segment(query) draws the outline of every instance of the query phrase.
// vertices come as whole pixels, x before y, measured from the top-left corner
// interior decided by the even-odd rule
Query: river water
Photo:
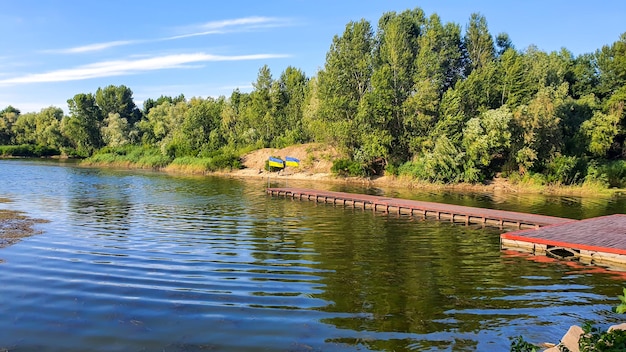
[[[624,319],[612,311],[624,286],[624,273],[499,250],[499,230],[376,213],[358,209],[266,196],[267,180],[243,180],[209,177],[187,177],[135,171],[82,168],[63,163],[15,160],[4,160],[0,162],[0,197],[13,200],[0,208],[18,210],[50,222],[35,225],[40,232],[0,251],[0,351],[398,351],[508,351],[511,339],[521,335],[529,342],[557,342],[569,326],[590,319],[603,327]],[[293,183],[289,185],[368,193],[579,218],[623,212],[626,202],[622,199],[439,193],[421,193],[416,191],[367,189],[354,186]]]

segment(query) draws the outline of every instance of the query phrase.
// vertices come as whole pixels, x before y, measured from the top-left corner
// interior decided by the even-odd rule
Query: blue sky
[[[36,111],[52,105],[68,110],[66,101],[78,93],[89,93],[109,85],[125,85],[132,89],[138,107],[147,98],[183,94],[187,97],[228,96],[236,88],[249,92],[260,67],[267,63],[276,79],[288,65],[299,68],[312,77],[323,64],[334,35],[342,33],[347,23],[365,18],[375,27],[380,16],[387,11],[400,11],[420,7],[429,15],[436,12],[444,22],[458,23],[464,28],[471,14],[477,12],[486,16],[491,34],[508,33],[516,49],[524,49],[531,45],[548,52],[566,48],[576,55],[591,52],[617,40],[626,29],[626,1],[550,0],[499,1],[475,0],[374,1],[370,0],[211,1],[111,0],[102,1],[52,0],[3,0],[0,6],[0,109],[12,105],[24,112]]]

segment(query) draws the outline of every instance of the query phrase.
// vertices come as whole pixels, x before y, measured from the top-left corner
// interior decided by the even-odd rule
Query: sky
[[[381,14],[392,11],[398,12],[419,7],[429,16],[435,13],[445,22],[457,23],[464,30],[472,12],[485,15],[492,36],[504,32],[508,34],[517,50],[523,50],[532,45],[543,51],[550,52],[565,48],[575,55],[590,53],[614,42],[626,31],[626,1],[552,0],[426,0],[422,1],[388,0],[239,0],[235,1],[183,0],[173,1],[151,0],[108,0],[104,1],[74,0],[0,0],[0,110],[11,104],[23,113],[39,111],[50,106],[60,107],[67,112],[67,100],[79,93],[94,93],[100,87],[125,85],[133,91],[135,103],[141,108],[144,100],[161,96],[209,97],[228,96],[236,89],[249,93],[262,65],[268,65],[274,78],[278,78],[285,68],[292,66],[302,70],[311,78],[324,66],[326,56],[335,35],[341,35],[349,22],[367,19],[375,29]]]

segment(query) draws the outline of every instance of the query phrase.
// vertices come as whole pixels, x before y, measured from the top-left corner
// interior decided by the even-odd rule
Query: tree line
[[[333,38],[323,67],[312,78],[296,67],[288,67],[275,79],[267,65],[260,68],[250,94],[235,90],[229,97],[209,98],[162,97],[145,100],[142,111],[134,103],[131,90],[123,85],[100,88],[94,93],[81,93],[68,100],[69,116],[56,106],[25,114],[10,106],[0,112],[0,145],[29,145],[70,155],[86,157],[98,151],[139,146],[156,150],[167,160],[210,157],[220,154],[237,155],[245,151],[265,147],[282,147],[298,143],[319,142],[335,146],[346,155],[346,159],[336,161],[334,171],[357,175],[400,174],[435,182],[481,182],[499,173],[537,177],[545,182],[574,183],[593,181],[620,187],[626,180],[626,32],[615,42],[590,53],[575,56],[566,49],[547,53],[533,46],[521,50],[516,48],[506,33],[490,34],[485,16],[473,13],[464,28],[454,23],[442,23],[437,14],[427,16],[420,8],[399,13],[389,12],[382,15],[376,28],[365,19],[348,23],[343,33]]]

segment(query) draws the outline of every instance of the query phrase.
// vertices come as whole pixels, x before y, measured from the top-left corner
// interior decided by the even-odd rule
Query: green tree
[[[498,109],[485,111],[477,117],[471,119],[467,122],[463,131],[463,146],[468,160],[466,171],[468,166],[476,168],[484,175],[492,176],[497,170],[489,168],[496,161],[504,161],[508,155],[511,139],[511,133],[509,124],[512,119],[512,114],[506,105]],[[472,177],[466,178],[466,181],[477,181],[471,173]]]
[[[110,112],[105,120],[105,124],[102,128],[101,132],[104,144],[108,146],[115,147],[120,147],[125,145],[130,144],[130,140],[129,136],[130,128],[129,124],[126,118],[122,118],[119,113],[114,113]]]
[[[422,9],[411,10],[398,15],[391,13],[384,15],[379,24],[378,46],[375,51],[377,55],[374,60],[374,67],[371,82],[371,90],[365,93],[359,107],[357,117],[360,139],[357,143],[360,147],[359,157],[367,164],[377,159],[382,159],[383,165],[392,151],[397,157],[406,157],[408,149],[404,135],[404,128],[406,116],[405,102],[412,92],[413,86],[413,71],[418,38],[425,19]]]
[[[423,143],[428,143],[429,136],[440,117],[440,105],[444,94],[459,78],[461,59],[461,48],[460,27],[451,25],[442,26],[439,16],[432,15],[425,27],[423,35],[418,39],[419,51],[415,59],[412,91],[403,107],[407,114],[404,124],[407,142],[411,153],[420,152]]]
[[[493,39],[488,29],[487,21],[485,17],[477,13],[473,13],[470,17],[463,43],[467,54],[468,66],[468,75],[471,71],[485,67],[495,59],[495,51]]]
[[[44,146],[59,149],[67,144],[66,140],[63,136],[61,130],[61,122],[64,116],[63,110],[60,108],[52,106],[42,109],[36,116],[36,145]]]
[[[166,147],[172,139],[172,135],[173,131],[177,130],[182,123],[189,106],[187,102],[182,101],[177,103],[164,102],[152,108],[146,117],[137,124],[142,136],[143,143],[155,146],[159,146],[164,154],[166,154]]]
[[[606,45],[596,52],[596,58],[597,68],[599,72],[598,93],[601,101],[609,97],[626,84],[626,33],[623,33],[618,40],[611,45]]]
[[[64,118],[62,122],[62,131],[64,136],[69,140],[70,144],[80,156],[88,156],[92,154],[94,150],[103,146],[100,130],[103,124],[102,112],[96,103],[95,96],[92,94],[79,93],[67,101],[70,113],[68,117]]]
[[[303,125],[303,110],[308,81],[304,72],[299,69],[289,66],[285,70],[281,75],[279,80],[280,88],[286,102],[284,108],[285,126],[283,132],[289,144],[303,143],[309,140],[305,133]]]
[[[281,133],[281,116],[277,116],[278,111],[282,112],[281,108],[284,103],[278,84],[275,84],[269,66],[265,65],[259,69],[259,71],[256,82],[253,82],[254,89],[250,94],[250,101],[245,110],[244,122],[252,129],[255,136],[253,143],[259,143],[259,146],[265,147],[269,147],[272,140]]]
[[[112,114],[118,113],[121,118],[127,120],[128,124],[132,126],[141,119],[141,112],[134,103],[132,90],[124,85],[116,86],[110,85],[104,88],[98,88],[95,95],[96,102],[102,113],[105,118]]]
[[[225,99],[221,97],[217,99],[211,98],[204,99],[198,98],[192,98],[189,102],[189,107],[185,112],[183,121],[176,128],[172,130],[172,138],[165,147],[168,155],[177,157],[184,156],[197,156],[203,152],[207,152],[218,148],[220,146],[212,146],[209,144],[211,132],[219,126],[221,112]]]
[[[335,36],[330,49],[327,54],[324,69],[318,73],[317,95],[319,100],[319,108],[317,114],[327,132],[323,134],[327,139],[326,141],[345,150],[349,150],[358,145],[358,126],[356,119],[361,100],[369,89],[372,72],[373,33],[369,22],[362,20],[358,22],[349,22],[342,36]]]
[[[592,156],[600,158],[605,158],[615,139],[619,132],[619,117],[614,114],[606,114],[600,111],[596,111],[591,119],[584,121],[581,126],[581,131],[587,140],[587,150]]]
[[[14,135],[13,129],[13,125],[21,114],[19,110],[9,105],[4,109],[0,111],[0,145],[9,145],[13,143]]]
[[[573,60],[571,68],[566,78],[570,86],[570,94],[572,97],[577,99],[591,94],[595,94],[599,83],[599,76],[595,54],[588,53],[580,55]]]
[[[522,172],[527,169],[535,167],[540,171],[542,166],[542,162],[548,161],[553,156],[561,152],[563,146],[561,122],[558,113],[559,107],[564,103],[567,96],[568,88],[567,82],[557,88],[547,87],[542,88],[528,105],[520,106],[514,113],[514,122],[516,130],[515,134],[517,138],[514,149],[517,150],[516,160]],[[536,165],[535,160],[541,161]]]
[[[499,33],[496,37],[496,43],[497,51],[496,53],[498,57],[505,53],[507,50],[512,49],[514,50],[514,46],[508,34],[503,32],[504,33]]]
[[[186,102],[185,96],[182,93],[178,96],[174,97],[161,95],[157,100],[150,98],[146,99],[143,104],[142,116],[146,116],[151,109],[163,103],[167,103],[176,105],[180,102]]]
[[[14,143],[18,145],[25,144],[36,144],[36,131],[37,127],[36,122],[37,113],[27,113],[19,116],[15,122],[12,127],[14,138]]]
[[[512,107],[516,107],[529,101],[532,97],[531,93],[528,88],[529,83],[526,79],[527,75],[527,71],[523,56],[513,49],[509,48],[499,56],[499,64],[497,68],[498,72],[496,76],[500,77],[498,80],[500,86],[499,91],[501,92],[499,101],[500,105],[506,104]]]

